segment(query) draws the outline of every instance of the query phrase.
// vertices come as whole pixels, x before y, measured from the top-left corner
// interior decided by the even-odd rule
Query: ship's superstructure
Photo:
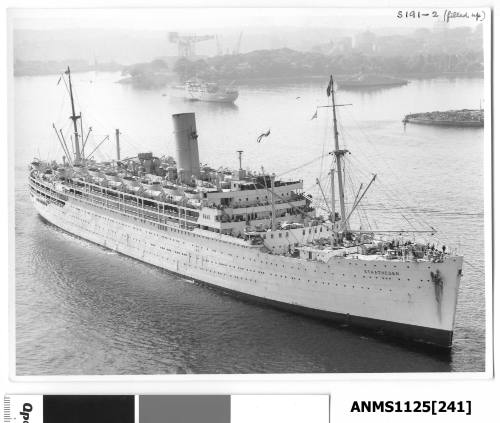
[[[185,85],[172,87],[182,94],[183,98],[194,101],[198,101],[222,103],[234,103],[239,95],[238,90],[230,86],[223,86],[214,82],[206,82],[198,80],[190,80],[185,82]]]
[[[236,170],[218,169],[200,165],[197,132],[194,113],[172,115],[176,145],[175,157],[156,157],[151,153],[139,153],[137,157],[121,160],[119,150],[115,161],[98,163],[84,156],[78,142],[82,137],[75,122],[79,119],[72,108],[75,155],[70,155],[64,139],[59,138],[65,154],[64,164],[32,161],[29,174],[30,193],[37,211],[48,221],[70,233],[137,259],[236,294],[299,312],[385,332],[403,338],[435,344],[446,348],[451,345],[458,291],[462,270],[462,257],[430,245],[349,229],[349,218],[368,190],[375,177],[347,211],[343,193],[342,158],[347,151],[339,148],[332,78],[327,92],[332,98],[335,146],[333,167],[330,172],[332,191],[329,217],[318,215],[308,194],[303,191],[303,180],[281,180],[273,174],[244,170],[241,165]],[[338,187],[338,213],[333,190],[335,175]],[[66,75],[72,100],[71,76],[68,69]]]

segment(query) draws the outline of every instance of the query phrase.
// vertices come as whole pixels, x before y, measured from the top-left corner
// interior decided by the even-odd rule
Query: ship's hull
[[[184,98],[185,100],[194,101],[212,102],[219,103],[234,103],[237,99],[239,95],[238,91],[222,92],[215,92],[211,93],[206,91],[198,90],[188,89],[182,86],[172,87],[172,92],[174,96]]]
[[[203,284],[230,294],[235,297],[269,306],[294,313],[338,324],[342,326],[365,331],[396,340],[406,340],[413,343],[417,343],[426,344],[440,348],[448,349],[452,346],[453,331],[419,326],[394,322],[389,320],[383,320],[375,319],[343,313],[339,313],[286,303],[227,289],[222,289],[218,286],[198,280],[197,282]]]
[[[186,91],[186,98],[193,101],[215,102],[218,103],[234,103],[238,97],[238,92],[220,93],[196,92]]]
[[[69,198],[64,201],[52,199],[33,188],[31,193],[34,204],[40,215],[53,224],[70,233],[123,254],[236,295],[297,312],[372,330],[412,341],[428,343],[447,348],[451,345],[462,262],[460,257],[440,263],[391,261],[387,262],[339,258],[327,263],[264,253],[258,249],[228,242],[227,238],[207,237],[201,233],[175,228],[161,228],[153,223],[122,215]],[[442,286],[437,285],[430,275],[438,270],[442,276]]]

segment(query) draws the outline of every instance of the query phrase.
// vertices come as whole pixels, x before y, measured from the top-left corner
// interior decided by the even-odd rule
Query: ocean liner
[[[69,67],[63,75],[71,100],[72,154],[61,131],[55,131],[64,152],[62,163],[33,160],[29,170],[29,190],[35,208],[44,219],[67,232],[123,254],[233,294],[303,314],[336,321],[342,324],[404,340],[432,344],[446,349],[451,347],[463,258],[449,250],[410,240],[410,234],[404,236],[351,229],[349,220],[375,179],[358,195],[348,210],[344,194],[344,156],[348,151],[339,147],[334,84],[330,76],[327,93],[331,101],[334,147],[330,172],[331,192],[327,216],[321,215],[313,206],[312,197],[303,192],[303,180],[280,181],[274,174],[244,170],[241,165],[234,171],[215,169],[200,165],[197,130],[194,113],[174,114],[175,158],[160,159],[149,153],[139,153],[135,158],[121,159],[118,131],[116,161],[96,162],[85,151],[81,114],[76,115]]]

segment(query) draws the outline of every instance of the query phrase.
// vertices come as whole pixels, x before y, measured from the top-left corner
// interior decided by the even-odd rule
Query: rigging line
[[[288,170],[285,172],[278,175],[276,176],[279,178],[283,177],[283,176],[300,169],[309,165],[320,159],[329,155],[329,153],[327,153],[316,157],[310,161],[303,164],[295,168]]]
[[[59,130],[59,131],[63,131],[63,132],[67,137],[69,132],[70,135],[71,133],[71,125],[72,125],[71,121],[65,121],[65,125],[60,127]]]
[[[141,151],[142,147],[138,147],[144,145],[144,140],[134,138],[134,142],[130,141],[132,137],[128,134],[123,134],[119,141],[122,141],[122,147],[123,144],[133,147],[134,151]],[[85,107],[85,114],[92,118],[89,119],[97,123],[105,132],[109,132],[109,126],[113,126],[117,129],[119,126],[112,124],[116,123],[110,121],[109,125],[106,124],[96,117],[95,113],[88,111],[92,109],[89,107]],[[75,90],[75,95],[77,103],[80,108],[80,110],[83,109],[80,100],[76,91]],[[134,143],[137,141],[139,144]]]
[[[132,137],[126,132],[122,133],[121,131],[120,133],[121,137],[120,138],[120,142],[123,138],[125,146],[131,147],[134,149],[132,150],[136,152],[137,155],[137,152],[141,151],[142,148],[138,146],[135,142],[140,140],[137,140],[134,137],[134,141],[132,141]],[[169,155],[165,154],[164,154],[165,157]]]
[[[356,203],[359,193],[363,184],[361,184],[361,186],[358,192],[358,194],[355,194],[354,187],[355,185],[351,176],[351,172],[349,171],[347,172],[346,172],[349,182],[350,182],[349,187],[354,199],[353,202],[353,208]],[[358,217],[359,223],[362,224],[362,220],[361,215],[359,211],[359,207],[356,207],[356,213]]]
[[[408,223],[412,228],[412,229],[416,230],[417,228],[408,220],[404,214],[401,214],[401,215],[405,221],[409,222]]]
[[[337,131],[339,135],[339,145],[341,140],[342,141],[342,145],[345,149],[347,146],[347,137],[345,137],[345,127],[343,123],[342,114],[341,110],[339,108],[337,111],[336,109],[337,119]]]
[[[372,228],[371,222],[370,220],[367,213],[365,205],[367,203],[362,204],[361,201],[357,208],[357,212],[360,220],[362,222],[366,222],[366,224],[371,231]],[[360,188],[354,200],[354,204],[356,204],[356,201],[361,191],[363,184],[364,183],[361,183]]]
[[[94,127],[99,125],[104,131],[109,133],[110,127],[118,128],[119,126],[113,124],[116,122],[109,122],[109,124],[105,124],[104,122],[97,118],[97,115],[90,111],[92,109],[89,107],[84,107],[86,115],[91,118],[88,120],[92,121]],[[136,151],[140,151],[142,149],[137,146],[145,143],[141,140],[133,140],[139,142],[139,144],[131,143],[130,139],[126,139],[122,135],[121,141],[125,141],[125,144],[130,144]],[[82,107],[79,100],[77,98],[78,105],[82,110]],[[131,138],[130,135],[127,135],[128,138]]]
[[[389,213],[387,214],[394,213],[394,210],[390,209],[387,208],[383,202],[379,202],[379,209],[381,206],[381,209],[387,212]],[[370,221],[367,216],[366,211],[364,206],[361,208],[366,218],[367,223],[371,226]],[[413,226],[410,222],[410,226]]]
[[[328,200],[328,208],[331,208],[332,201],[331,194],[331,177],[328,177],[331,175],[327,174],[325,178],[325,182],[324,186],[326,191],[328,194],[327,198]],[[335,210],[331,210],[332,212]]]
[[[333,218],[333,214],[331,209],[328,205],[328,201],[325,195],[319,180],[320,179],[316,179],[317,183],[320,190],[325,203],[327,205],[328,211],[332,216],[332,220]]]
[[[414,207],[412,207],[408,204],[405,203],[401,196],[389,188],[388,184],[384,183],[385,179],[381,177],[382,181],[382,185],[379,185],[380,190],[384,192],[390,199],[403,206],[408,210],[412,211]],[[420,217],[414,213],[414,219],[423,225],[434,229],[428,222]],[[355,161],[359,160],[356,157]]]
[[[61,118],[62,112],[66,102],[66,94],[62,93],[61,92],[61,96],[59,110],[56,121],[54,122],[59,122],[59,121]]]
[[[318,177],[322,177],[320,176],[323,175],[323,168],[325,149],[326,141],[327,137],[328,125],[322,125],[324,126],[323,135],[322,155],[320,165],[320,172]]]
[[[68,95],[71,96],[71,92],[66,81],[65,76],[64,78],[65,72],[64,72],[62,73],[61,74],[61,78],[63,81],[65,85]]]
[[[364,130],[360,126],[358,121],[354,118],[353,119],[354,123],[355,122],[358,129],[368,143],[372,148],[375,153],[376,157],[381,159],[385,164],[387,168],[393,175],[397,180],[398,178],[393,168],[390,164],[386,159],[385,155],[381,155],[375,144],[372,142],[370,138]],[[401,202],[403,201],[402,197],[403,197],[402,193],[397,195],[399,196]],[[425,222],[426,226],[431,226],[426,222]],[[406,190],[407,193],[410,190]],[[406,195],[408,194],[403,194]]]
[[[81,110],[86,109],[84,110],[92,109],[89,107],[82,107],[82,102],[81,102],[79,97],[78,90],[74,90],[74,97],[78,106],[80,109],[80,116],[82,115]],[[98,156],[102,157],[106,160],[110,159],[111,157],[110,155],[105,153],[101,150],[98,150],[97,153]],[[80,119],[81,127],[82,137],[82,139],[84,135],[83,130],[83,118]],[[106,130],[107,128],[103,125],[102,124],[102,129]],[[90,114],[87,110],[85,115]],[[88,156],[91,158],[92,154]]]
[[[316,194],[317,195],[313,195],[313,198],[316,198],[320,196],[318,185],[315,182],[314,184],[304,189],[305,192],[312,192]],[[321,183],[326,185],[329,181],[330,180],[329,175],[323,175],[323,178],[321,179],[320,180]]]
[[[403,200],[386,185],[382,189],[386,194],[394,196],[394,201],[399,204],[402,209],[406,209],[412,214],[412,218],[418,223],[433,229],[433,226],[428,222],[428,216],[426,212],[422,212],[418,213],[415,212],[415,207],[408,204]],[[427,219],[424,219],[425,216]]]
[[[298,243],[300,243],[300,241],[297,237],[293,232],[289,232],[295,240]],[[302,211],[290,203],[288,201],[288,204],[294,208],[296,208],[302,215]],[[269,190],[271,193],[271,198],[273,195],[278,195],[275,193],[272,192],[274,191]],[[253,181],[254,188],[257,189],[255,182],[255,178]],[[267,186],[267,182],[264,189],[268,190]],[[264,178],[264,183],[265,181],[265,174],[263,174]],[[271,200],[271,201],[275,201],[274,200],[272,197]]]
[[[255,184],[256,179],[253,179],[252,182],[255,189],[257,190],[257,189],[256,182]],[[265,175],[263,170],[264,184],[265,182],[265,189],[268,190],[267,188],[267,184],[265,180]],[[292,233],[292,237],[294,237],[297,242],[300,242],[298,238]],[[274,195],[277,195],[271,191],[271,197]],[[271,200],[271,201],[275,201],[274,200],[272,197]],[[294,207],[291,203],[288,204]]]
[[[362,212],[363,208],[363,206],[360,201],[360,203],[356,208],[355,210],[359,220],[361,226],[364,224]],[[359,189],[354,200],[354,204],[356,204],[357,199],[360,193],[363,186],[363,184],[361,184]]]
[[[345,186],[348,185],[349,189],[352,193],[354,199],[354,193],[353,186],[354,184],[352,180],[351,173],[350,171],[346,171],[345,174],[349,182],[349,184],[345,184]]]
[[[372,230],[372,226],[367,214],[367,213],[364,207],[361,207],[360,210],[363,214],[366,222],[369,229],[370,230]]]
[[[349,178],[350,184],[349,188],[351,192],[354,199],[353,201],[353,205],[356,204],[356,201],[361,190],[361,188],[365,182],[358,179],[354,177],[355,173],[350,170],[354,168],[354,166],[347,166],[348,170],[349,169],[346,173]],[[360,187],[357,193],[354,191],[356,185],[360,184]]]
[[[395,214],[394,210],[388,208],[385,204],[381,203],[379,207],[380,207],[379,209],[380,211],[384,211],[384,215],[386,216],[390,216],[394,214]],[[398,218],[406,218],[401,214],[399,213],[397,214]],[[400,223],[398,224],[402,224],[404,220],[400,220]],[[410,226],[413,226],[411,223],[410,224]],[[405,220],[408,222],[408,219]]]
[[[112,122],[108,119],[110,124],[106,124],[98,118],[93,112],[89,111],[93,109],[85,107],[86,112],[85,112],[88,116],[92,118],[91,120],[96,122],[103,128],[105,132],[109,132],[110,126],[115,127],[113,128],[117,128],[120,126],[115,124],[117,122]],[[143,140],[134,138],[134,142],[130,141],[131,136],[123,134],[121,141],[125,141],[125,144],[128,144],[133,147],[136,151],[140,151],[141,147],[144,143]],[[77,99],[78,104],[81,110],[83,108],[81,104],[77,93],[75,92]],[[137,141],[139,144],[134,143]],[[130,139],[124,139],[128,137]]]
[[[366,154],[365,149],[360,149],[359,152],[356,152],[356,155],[362,156],[366,158],[369,163],[371,163],[373,160]],[[345,127],[344,126],[344,131],[348,134],[350,138],[356,138],[356,137],[353,132],[352,132]],[[370,146],[373,147],[373,143],[369,142]]]

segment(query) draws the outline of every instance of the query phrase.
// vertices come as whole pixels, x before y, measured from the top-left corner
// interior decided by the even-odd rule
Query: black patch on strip
[[[117,396],[107,395],[44,395],[43,400],[43,423],[134,423],[134,396],[128,395]]]

